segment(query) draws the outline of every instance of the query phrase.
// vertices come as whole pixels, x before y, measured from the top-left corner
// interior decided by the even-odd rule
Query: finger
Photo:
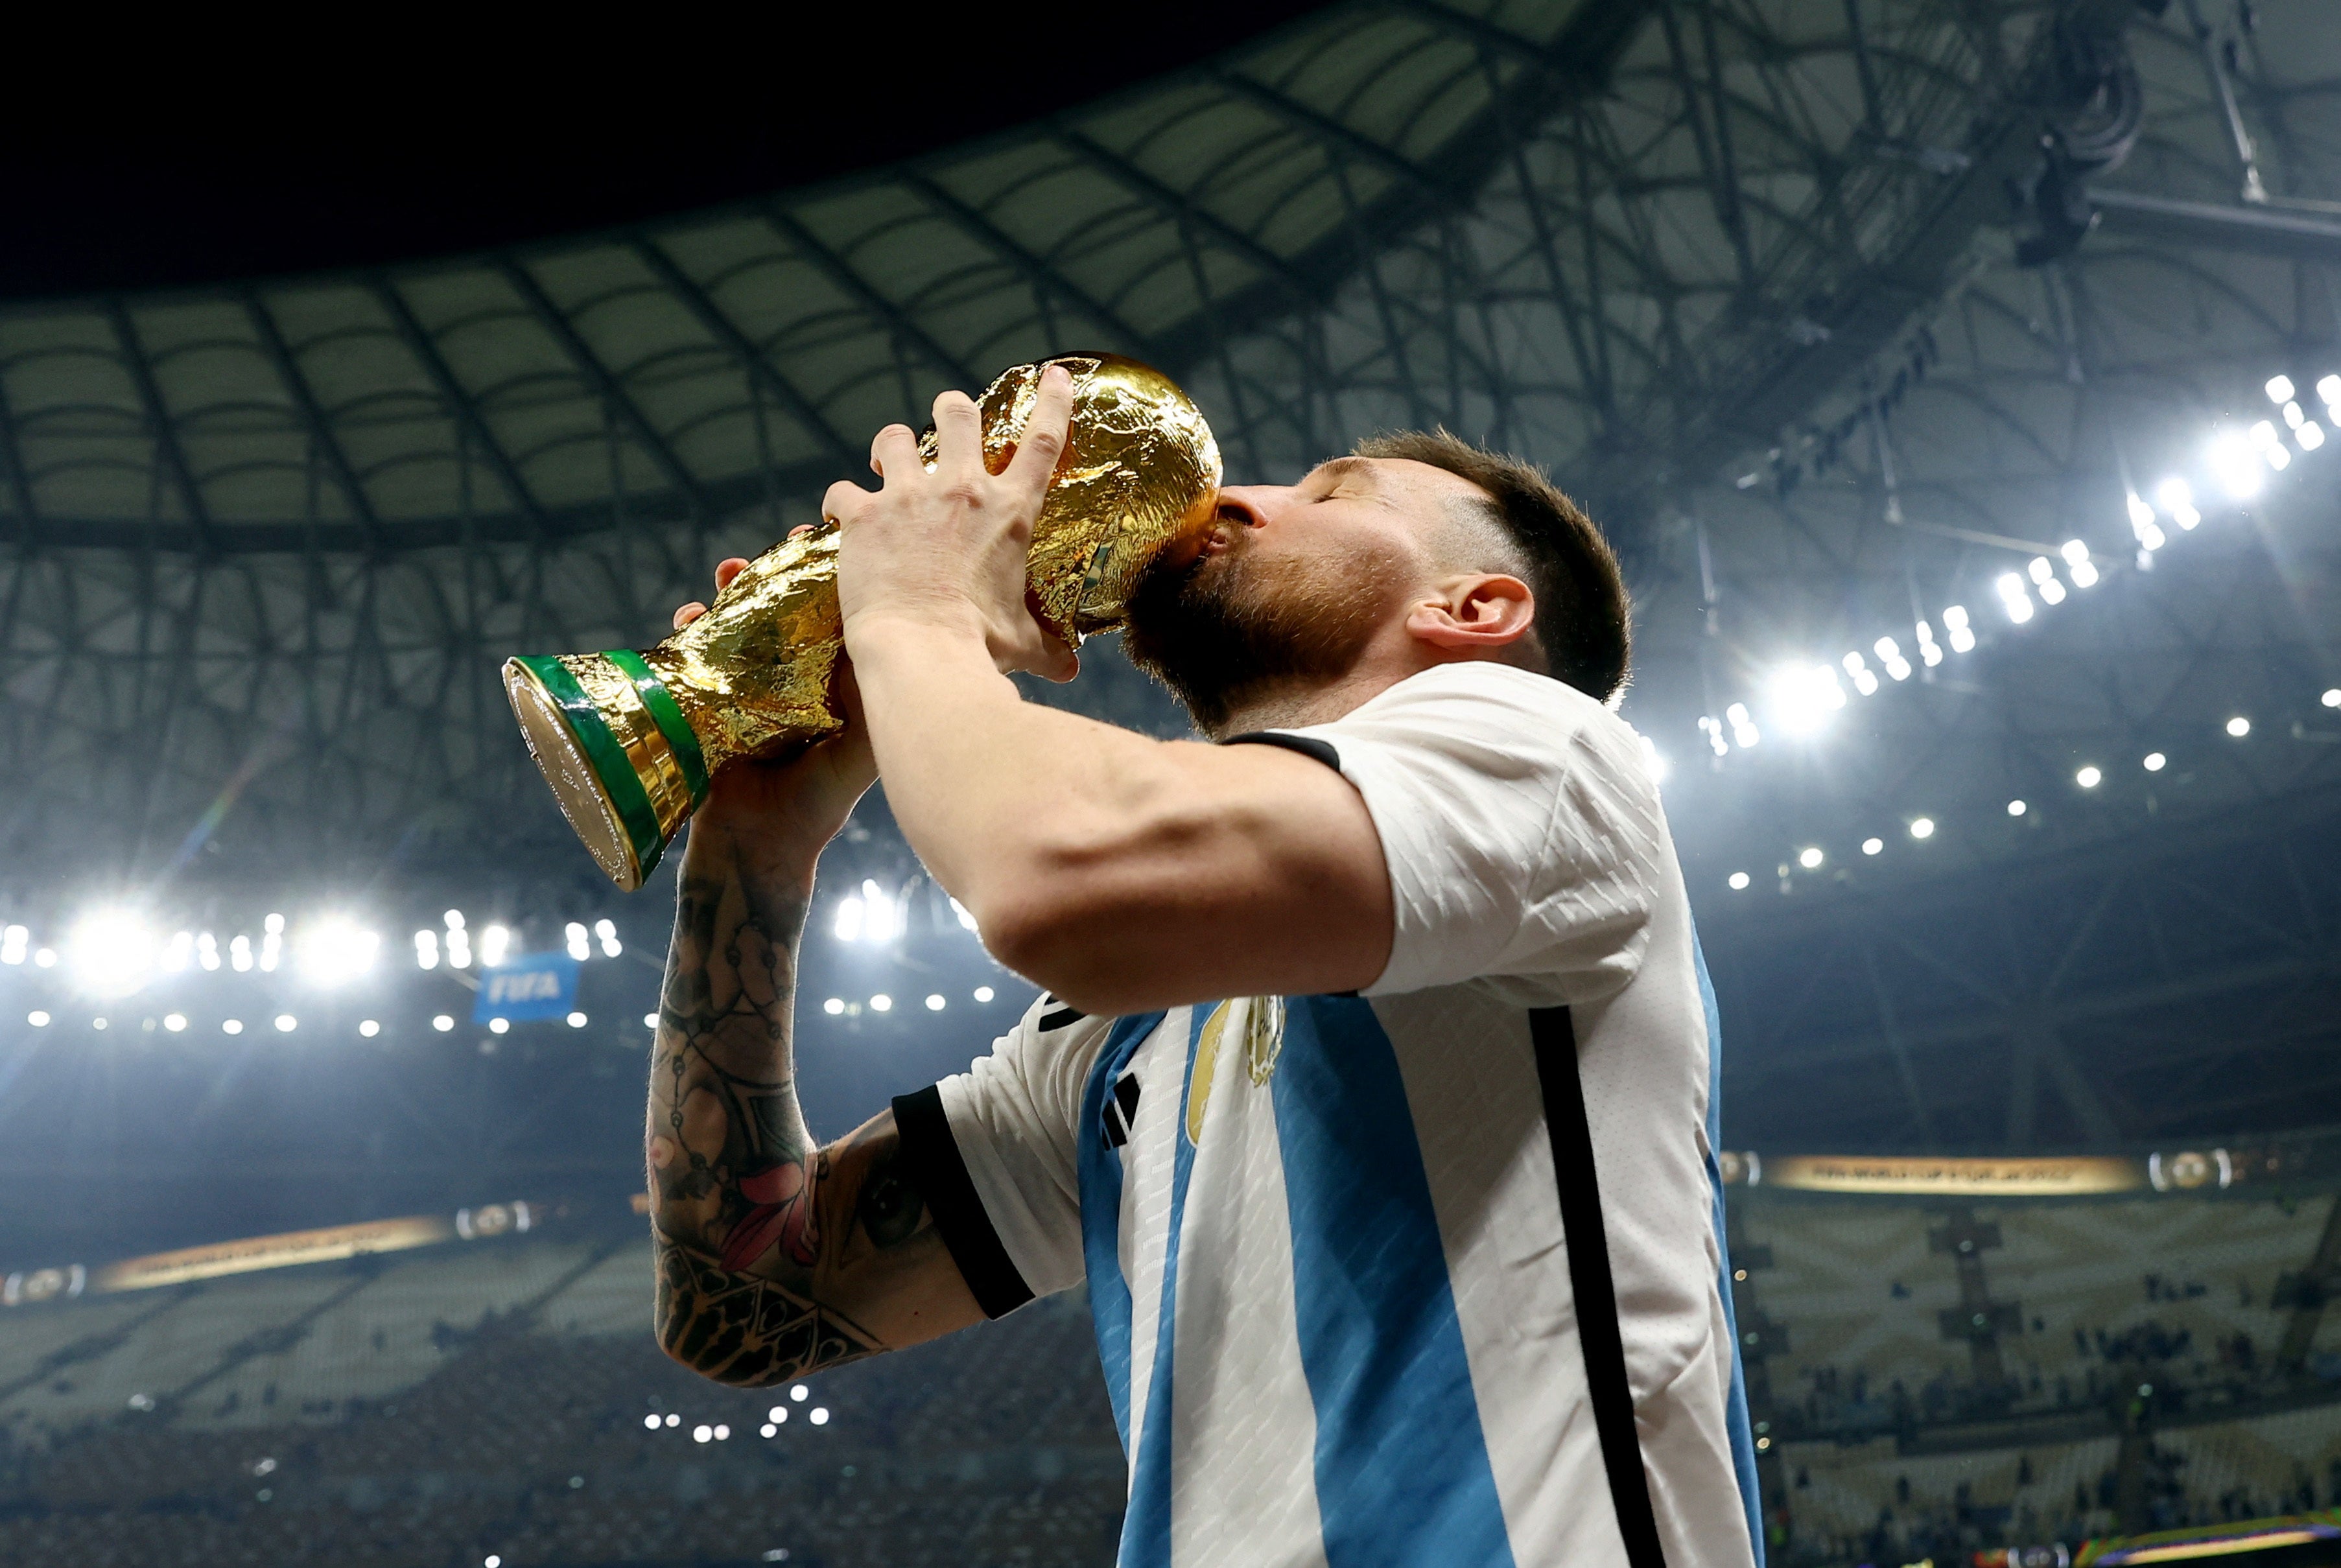
[[[706,612],[707,607],[702,603],[693,601],[678,608],[673,614],[672,622],[673,630],[680,630]]]
[[[749,565],[749,561],[743,558],[733,557],[726,559],[719,563],[715,570],[715,581],[719,592],[728,588],[732,583]]]
[[[965,473],[982,467],[982,434],[980,411],[974,402],[964,393],[954,390],[940,393],[931,408],[938,441],[938,468],[944,472]]]
[[[916,439],[907,426],[897,423],[883,427],[872,442],[872,468],[882,479],[904,476],[918,471],[920,467]]]
[[[1042,660],[1036,672],[1053,682],[1063,683],[1071,681],[1078,676],[1080,666],[1079,653],[1063,640],[1043,632]]]
[[[841,481],[834,483],[825,491],[822,504],[822,517],[842,522],[859,514],[861,509],[874,498],[870,492],[849,481]],[[873,468],[876,461],[873,452]]]
[[[1073,401],[1072,375],[1061,365],[1050,365],[1043,372],[1035,402],[1006,477],[1027,485],[1035,495],[1045,489],[1062,454],[1069,436]]]

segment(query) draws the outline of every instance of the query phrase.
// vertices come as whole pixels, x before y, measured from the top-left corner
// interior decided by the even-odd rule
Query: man
[[[1160,741],[1020,700],[1004,670],[1070,676],[1075,660],[1026,613],[1022,573],[1030,525],[1064,440],[1071,384],[1051,371],[1021,450],[999,477],[982,469],[975,405],[953,392],[935,403],[941,460],[929,473],[902,426],[875,438],[876,494],[840,483],[824,503],[842,526],[839,589],[858,698],[847,735],[793,760],[727,773],[692,829],[651,1086],[648,1152],[659,1262],[658,1331],[669,1355],[717,1380],[754,1384],[931,1337],[1085,1281],[1131,1473],[1124,1564],[1749,1564],[1748,1470],[1713,1174],[1713,1019],[1677,863],[1636,737],[1604,708],[1628,666],[1625,590],[1599,531],[1535,471],[1440,435],[1380,437],[1288,487],[1229,487],[1200,557],[1159,572],[1135,596],[1125,646],[1182,700],[1211,744]],[[1050,991],[990,1056],[825,1148],[812,1146],[791,1086],[793,962],[818,854],[876,773],[912,848],[975,918],[992,953]]]

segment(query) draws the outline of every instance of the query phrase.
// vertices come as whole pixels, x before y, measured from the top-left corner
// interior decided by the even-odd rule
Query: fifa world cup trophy
[[[735,759],[772,757],[836,733],[843,723],[833,692],[843,648],[836,581],[838,528],[827,522],[765,551],[719,595],[707,613],[651,650],[513,658],[503,667],[504,686],[530,749],[568,820],[603,868],[622,889],[640,888],[691,813],[706,799],[711,777]],[[1167,551],[1196,549],[1211,521],[1222,467],[1214,438],[1200,413],[1176,383],[1151,367],[1110,354],[1076,353],[1007,370],[979,399],[987,467],[1003,470],[1031,412],[1044,366],[1062,363],[1075,378],[1071,435],[1034,526],[1028,561],[1029,600],[1043,626],[1070,642],[1121,624],[1125,600],[1148,567]],[[921,439],[921,453],[931,463],[936,440],[931,429]]]

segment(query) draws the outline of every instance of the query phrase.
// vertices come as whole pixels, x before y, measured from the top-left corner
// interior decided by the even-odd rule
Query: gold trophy
[[[843,649],[835,579],[839,530],[828,521],[764,551],[689,626],[650,650],[513,658],[503,666],[504,687],[532,754],[571,825],[611,879],[626,891],[641,888],[687,818],[706,799],[711,775],[739,757],[769,757],[834,734],[843,726],[832,690]],[[1151,367],[1111,354],[1076,353],[1009,369],[980,398],[986,467],[1001,471],[1031,415],[1044,367],[1061,363],[1074,375],[1074,405],[1069,439],[1034,526],[1028,561],[1029,600],[1043,627],[1070,642],[1121,624],[1126,600],[1146,569],[1168,550],[1197,548],[1212,518],[1222,463],[1202,415],[1176,383]],[[931,428],[919,442],[922,458],[932,463],[937,438]]]

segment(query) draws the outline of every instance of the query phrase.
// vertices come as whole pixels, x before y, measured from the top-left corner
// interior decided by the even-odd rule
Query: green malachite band
[[[690,792],[694,809],[705,801],[709,789],[709,779],[699,741],[674,699],[640,654],[631,650],[606,650],[603,656],[633,682],[648,712],[670,745]]]
[[[664,845],[656,817],[645,791],[625,751],[611,733],[595,707],[570,671],[554,656],[522,656],[519,660],[539,681],[561,709],[566,725],[580,744],[593,772],[619,816],[634,852],[642,878],[646,880],[662,854]]]

